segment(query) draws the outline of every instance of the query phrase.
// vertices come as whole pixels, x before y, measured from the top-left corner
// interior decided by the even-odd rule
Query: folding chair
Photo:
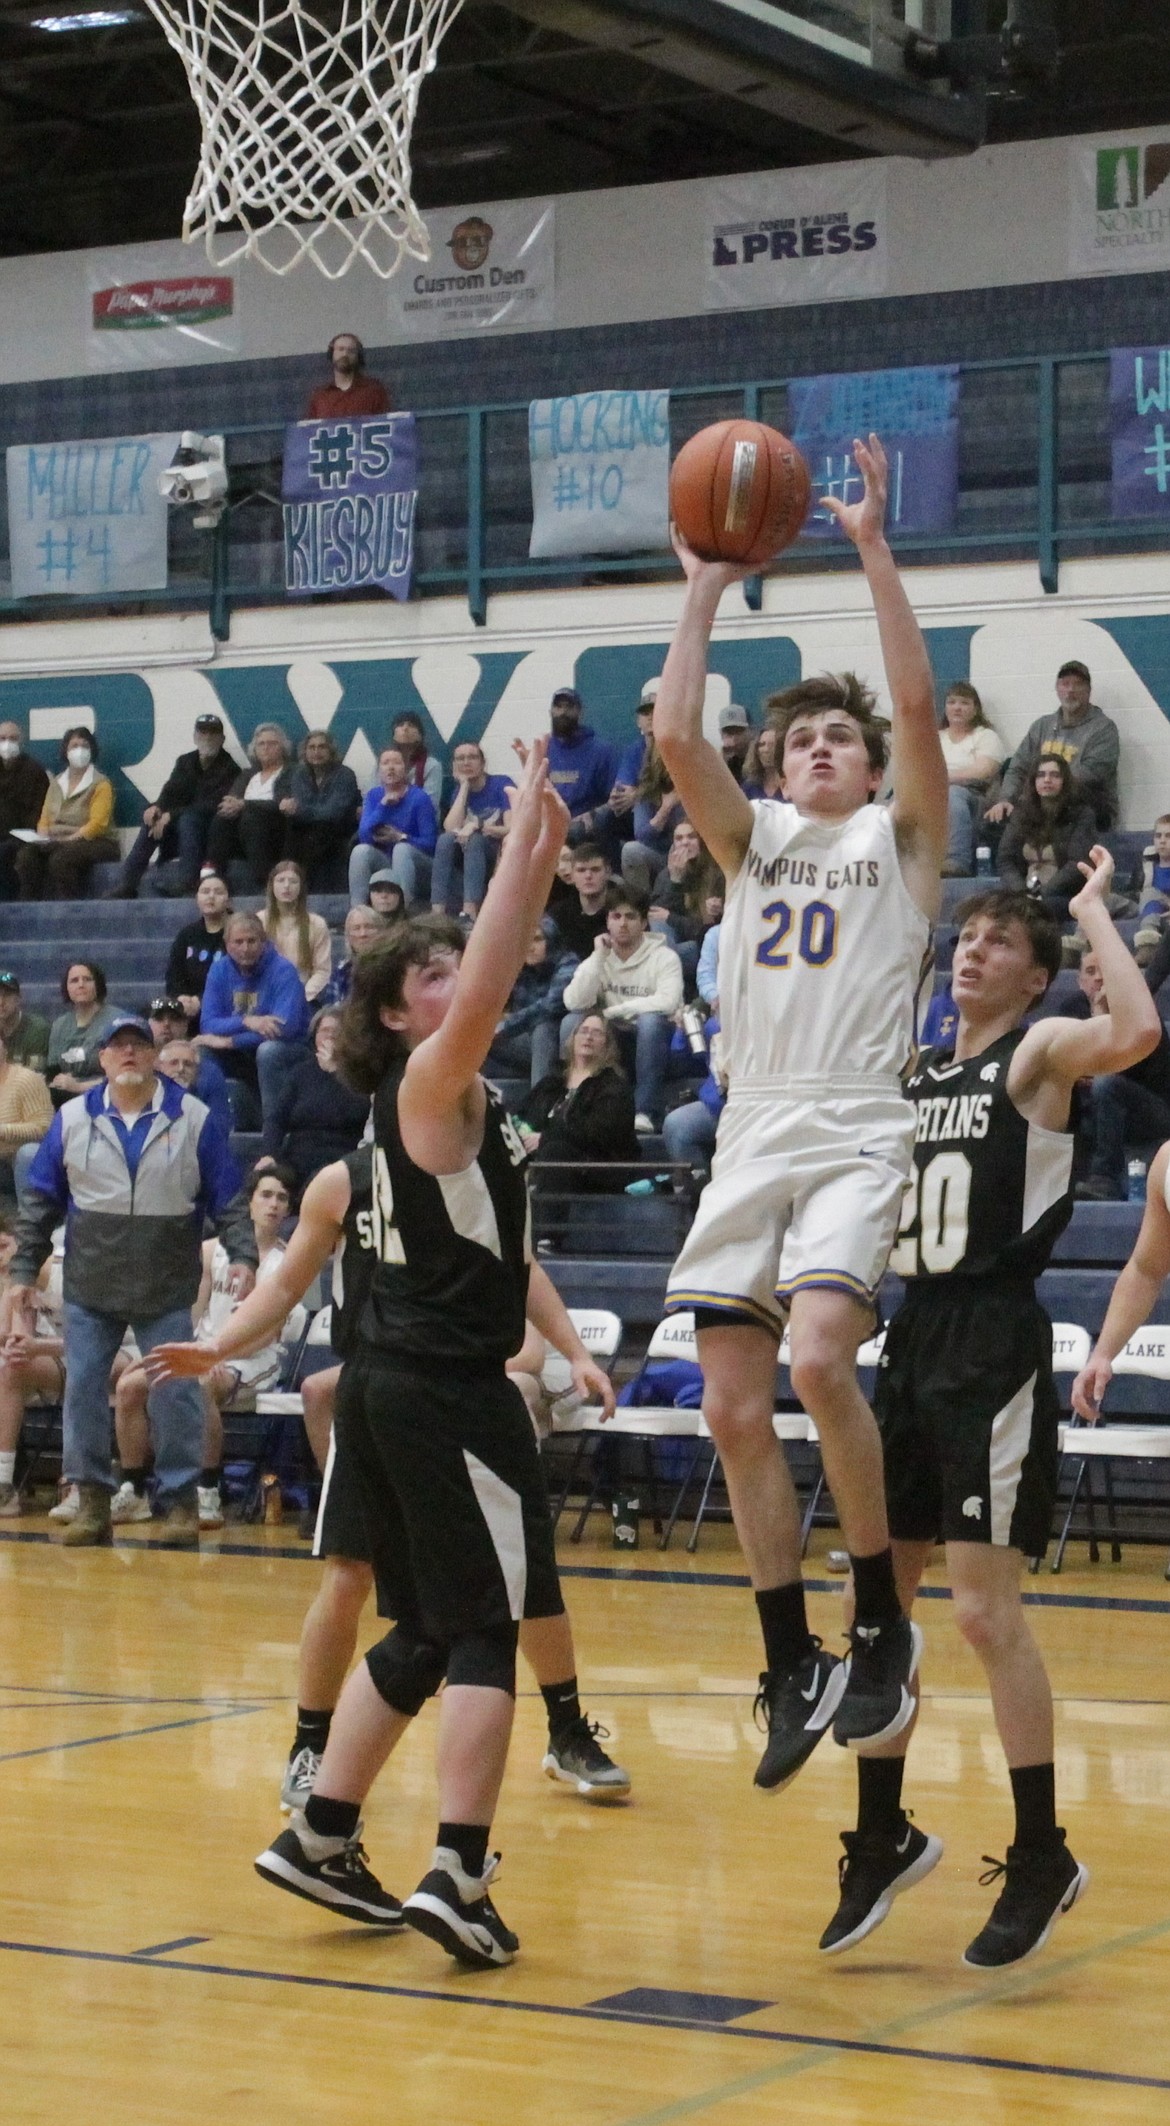
[[[1077,1459],[1073,1487],[1051,1570],[1060,1571],[1077,1507],[1083,1493],[1090,1560],[1096,1564],[1099,1556],[1093,1471],[1101,1467],[1104,1509],[1112,1562],[1121,1562],[1121,1531],[1113,1483],[1114,1463],[1147,1464],[1170,1462],[1170,1425],[1144,1421],[1121,1425],[1104,1415],[1095,1427],[1084,1425],[1074,1416],[1061,1430],[1062,1456]],[[1129,1383],[1116,1392],[1112,1383],[1106,1397],[1110,1403],[1124,1402],[1127,1415],[1165,1414],[1170,1401],[1170,1326],[1152,1324],[1137,1332],[1116,1356],[1113,1365],[1114,1380]],[[1126,1541],[1157,1540],[1140,1529],[1124,1530]],[[1170,1561],[1164,1576],[1170,1579]]]
[[[568,1307],[569,1317],[587,1350],[608,1371],[619,1350],[624,1330],[619,1316],[610,1309]],[[578,1430],[577,1444],[555,1506],[549,1501],[554,1527],[558,1524],[591,1434],[586,1427],[573,1428],[570,1421],[579,1405],[568,1406],[559,1414],[554,1403],[551,1433]],[[549,1350],[542,1373],[542,1384],[547,1392],[560,1398],[567,1395],[571,1386],[571,1371],[568,1363],[559,1352]]]
[[[653,1524],[664,1548],[677,1516],[677,1508],[664,1535],[658,1505],[658,1483],[653,1464],[653,1443],[660,1439],[696,1439],[703,1428],[700,1412],[661,1406],[622,1409],[603,1427],[598,1410],[586,1406],[554,1419],[553,1434],[571,1432],[583,1435],[574,1464],[574,1470],[591,1436],[595,1444],[602,1432],[608,1438],[630,1437],[642,1442],[645,1482],[652,1501]],[[680,1313],[662,1320],[652,1334],[645,1361],[695,1356],[693,1315]],[[569,1540],[579,1542],[590,1514],[600,1494],[603,1478],[597,1467],[598,1457],[594,1452],[590,1486]],[[572,1472],[558,1511],[562,1508],[572,1480]],[[688,1484],[698,1458],[697,1453],[687,1477]]]

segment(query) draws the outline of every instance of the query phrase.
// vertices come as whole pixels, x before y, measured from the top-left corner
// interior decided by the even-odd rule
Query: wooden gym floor
[[[1060,1815],[1094,1883],[1040,1958],[994,1980],[958,1961],[996,1894],[977,1883],[983,1853],[1002,1856],[1011,1830],[1008,1792],[979,1671],[956,1635],[939,1568],[923,1605],[925,1705],[906,1786],[919,1823],[946,1838],[943,1864],[857,1952],[826,1961],[815,1942],[835,1903],[838,1830],[852,1823],[852,1764],[828,1740],[784,1796],[753,1791],[756,1640],[742,1566],[728,1530],[706,1530],[698,1556],[563,1546],[585,1698],[635,1777],[626,1809],[593,1809],[539,1776],[543,1711],[526,1675],[497,1837],[505,1855],[498,1899],[524,1950],[507,1972],[463,1976],[427,1941],[345,1926],[260,1884],[249,1863],[279,1825],[275,1794],[289,1738],[297,1637],[317,1572],[288,1530],[233,1531],[195,1557],[150,1546],[134,1528],[107,1553],[50,1550],[41,1519],[0,1531],[0,1993],[4,2006],[0,2117],[14,2123],[99,2119],[121,2126],[361,2126],[374,2119],[430,2126],[663,2126],[686,2119],[741,2126],[799,2117],[833,2126],[1017,2126],[1164,2121],[1170,2113],[1170,1885],[1166,1832],[1170,1785],[1169,1597],[1159,1552],[1129,1549],[1121,1566],[1090,1567],[1077,1547],[1062,1578],[1034,1581],[1034,1620],[1057,1692]],[[365,1837],[374,1867],[402,1895],[420,1875],[433,1840],[432,1719],[425,1713],[370,1801]],[[809,1564],[813,1625],[836,1645],[841,1594]]]

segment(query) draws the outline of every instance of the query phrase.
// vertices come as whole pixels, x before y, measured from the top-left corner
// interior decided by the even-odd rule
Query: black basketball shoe
[[[918,1669],[924,1639],[918,1626],[903,1616],[894,1622],[871,1626],[855,1623],[849,1634],[851,1651],[847,1659],[847,1677],[832,1729],[836,1743],[864,1754],[900,1734],[913,1716],[915,1700],[908,1686]]]
[[[819,1940],[819,1949],[826,1954],[834,1954],[858,1944],[887,1918],[894,1899],[923,1879],[938,1863],[944,1850],[941,1839],[922,1832],[906,1818],[899,1832],[877,1836],[852,1832],[841,1834],[845,1853],[839,1863],[840,1900],[835,1914]]]
[[[267,1882],[346,1917],[386,1929],[401,1929],[404,1923],[401,1901],[385,1890],[368,1867],[358,1831],[338,1849],[318,1859],[311,1858],[303,1839],[307,1835],[303,1814],[297,1813],[289,1825],[255,1861],[255,1869]]]
[[[807,1655],[787,1674],[763,1671],[754,1707],[756,1723],[766,1729],[768,1740],[753,1779],[759,1788],[775,1792],[794,1778],[826,1732],[839,1703],[846,1681],[846,1664],[823,1650],[820,1639],[812,1638]]]
[[[1071,1909],[1088,1887],[1090,1872],[1069,1853],[1061,1829],[1059,1846],[1047,1852],[1012,1844],[1003,1863],[985,1855],[986,1872],[979,1877],[985,1887],[1003,1877],[1003,1887],[986,1924],[964,1952],[963,1963],[982,1970],[1008,1967],[1038,1952],[1046,1944],[1058,1918]]]
[[[548,1747],[542,1761],[542,1769],[548,1777],[572,1787],[579,1796],[591,1801],[625,1800],[630,1792],[631,1782],[629,1773],[611,1759],[601,1745],[601,1738],[609,1739],[607,1729],[583,1714],[572,1725],[550,1737]]]
[[[499,1865],[499,1855],[490,1855],[480,1879],[466,1874],[455,1851],[440,1846],[435,1849],[430,1870],[402,1908],[404,1921],[440,1944],[452,1957],[467,1967],[485,1969],[510,1963],[520,1947],[518,1937],[506,1927],[487,1893]]]

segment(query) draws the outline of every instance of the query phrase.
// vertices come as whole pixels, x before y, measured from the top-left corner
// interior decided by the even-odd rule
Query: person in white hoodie
[[[579,966],[563,992],[567,1015],[562,1026],[562,1052],[584,1013],[598,1008],[613,1027],[626,1069],[632,1069],[635,1082],[635,1129],[642,1135],[661,1127],[671,1035],[684,993],[680,956],[659,935],[647,932],[647,904],[638,892],[616,885],[607,894],[607,927],[596,939],[593,952]]]

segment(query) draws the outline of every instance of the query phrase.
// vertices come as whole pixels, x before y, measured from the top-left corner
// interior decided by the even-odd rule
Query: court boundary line
[[[0,1939],[0,1952],[204,1976],[228,1977],[307,1989],[478,2008],[495,2011],[669,2030],[800,2048],[806,2054],[621,2122],[621,2126],[662,2126],[778,2080],[791,2078],[835,2053],[888,2057],[1111,2086],[1143,2087],[1170,2091],[1170,2078],[1112,2070],[892,2043],[900,2032],[984,2006],[1073,1969],[1170,1934],[1170,1918],[1029,1971],[1026,1979],[1015,1973],[993,1985],[881,2025],[868,2036],[852,2038],[757,2028],[747,2023],[721,2023],[600,2008],[587,2004],[561,2004],[306,1973],[269,1971],[205,1960]]]
[[[217,1710],[213,1712],[182,1719],[155,1723],[148,1726],[84,1737],[67,1739],[14,1751],[0,1752],[0,1765],[55,1753],[75,1750],[104,1743],[121,1741],[213,1723],[268,1709],[251,1703]]]

